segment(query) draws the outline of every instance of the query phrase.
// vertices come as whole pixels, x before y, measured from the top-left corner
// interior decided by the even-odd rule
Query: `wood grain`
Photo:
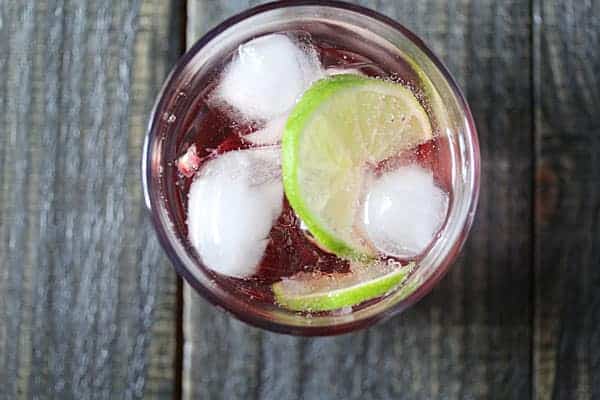
[[[489,398],[584,399],[600,397],[600,249],[600,195],[597,187],[600,180],[600,83],[597,77],[600,66],[600,1],[484,0],[426,1],[358,0],[401,22],[424,38],[451,70],[470,101],[480,133],[483,162],[481,200],[477,220],[462,256],[438,288],[418,305],[397,318],[364,331],[333,338],[304,339],[269,333],[244,325],[205,303],[189,287],[185,288],[183,395],[188,399],[336,399]],[[180,54],[184,0],[80,1],[71,0],[17,1],[0,1],[0,268],[0,399],[29,398],[170,398],[177,394],[175,275],[169,267],[144,214],[139,183],[140,148],[150,107],[170,65]],[[226,17],[260,2],[244,0],[219,1],[187,0],[187,45]]]
[[[533,169],[530,5],[526,0],[449,2],[436,0],[418,2],[383,0],[360,2],[396,19],[423,37],[449,66],[470,100],[479,130],[483,156],[482,191],[479,213],[470,239],[461,258],[437,289],[422,302],[401,316],[364,331],[333,338],[302,339],[268,333],[243,325],[208,305],[186,286],[184,326],[185,341],[184,398],[324,399],[499,398],[529,398],[531,394],[531,308],[532,198],[531,187]],[[226,2],[194,0],[188,2],[188,46],[223,18],[256,3],[241,0]]]
[[[25,1],[1,1],[0,77],[1,120],[0,153],[0,398],[58,398],[62,399],[171,398],[174,389],[175,321],[175,276],[166,263],[144,213],[139,176],[141,145],[150,107],[168,68],[181,50],[177,26],[182,23],[176,1],[136,0],[130,2],[50,0],[41,2]]]
[[[600,397],[600,269],[600,189],[600,120],[597,113],[600,108],[600,55],[597,50],[600,43],[600,1],[581,1],[546,2],[535,0],[533,9],[535,50],[534,58],[536,156],[536,234],[535,259],[536,271],[535,310],[534,387],[536,399],[587,399]]]

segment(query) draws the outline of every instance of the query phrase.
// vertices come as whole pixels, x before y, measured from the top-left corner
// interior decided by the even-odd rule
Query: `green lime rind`
[[[411,281],[413,282],[407,282],[397,293],[394,300],[397,301],[395,302],[401,301],[407,298],[411,295],[421,286],[422,282],[420,279],[415,279]]]
[[[408,266],[397,268],[379,277],[372,279],[356,283],[346,287],[341,287],[330,290],[318,291],[310,293],[294,294],[287,290],[285,282],[281,281],[272,285],[272,289],[277,303],[282,307],[293,311],[314,312],[331,311],[347,307],[355,306],[367,301],[384,295],[399,287],[407,278],[410,272],[413,268],[413,263]],[[305,282],[307,286],[318,284],[320,280],[329,279],[325,273]],[[294,277],[288,279],[294,280]]]
[[[343,74],[321,80],[312,85],[304,94],[288,118],[282,138],[282,175],[284,188],[286,196],[292,207],[301,218],[315,238],[321,245],[341,257],[362,261],[370,260],[370,256],[356,250],[351,246],[338,238],[322,226],[318,219],[304,201],[300,191],[298,176],[299,150],[299,141],[304,127],[323,102],[341,89],[355,87],[370,81],[366,78],[355,75]]]

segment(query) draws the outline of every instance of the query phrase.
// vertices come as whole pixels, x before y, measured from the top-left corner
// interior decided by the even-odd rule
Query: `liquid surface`
[[[238,52],[234,51],[206,78],[181,123],[172,158],[168,164],[166,194],[173,213],[175,225],[182,237],[190,238],[188,227],[190,187],[196,176],[196,172],[226,153],[272,145],[277,142],[277,132],[283,125],[282,121],[272,120],[269,110],[257,108],[248,116],[224,102],[215,100],[221,97],[223,73],[228,71],[229,65]],[[350,269],[350,262],[323,249],[311,236],[293,210],[284,194],[280,214],[275,217],[254,273],[245,277],[233,277],[210,271],[219,285],[257,302],[274,303],[272,284],[300,272],[347,273]],[[394,81],[410,88],[430,117],[432,126],[437,130],[437,122],[429,107],[428,99],[414,71],[402,59],[388,57],[381,49],[339,41],[326,26],[320,26],[312,33],[294,30],[281,33],[309,49],[326,75],[349,73]],[[373,166],[372,171],[376,177],[408,166],[417,166],[431,175],[435,184],[452,200],[450,141],[437,131],[434,138],[412,149],[401,152]],[[426,249],[419,254],[406,256],[381,253],[382,260],[388,258],[405,264],[412,260],[417,262],[426,253]],[[180,160],[191,154],[193,167],[189,172],[182,168]],[[188,250],[201,262],[197,248],[188,241]],[[235,89],[234,79],[227,90],[231,91]],[[238,251],[234,245],[229,247],[230,252]],[[261,131],[270,129],[271,137]],[[241,97],[236,101],[243,102],[245,98]],[[235,206],[228,204],[232,212]]]

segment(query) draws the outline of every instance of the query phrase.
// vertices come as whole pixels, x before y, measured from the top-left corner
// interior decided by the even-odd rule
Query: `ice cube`
[[[197,150],[195,144],[192,144],[183,155],[178,158],[176,162],[176,166],[180,173],[185,176],[189,178],[193,176],[198,169],[202,159],[198,155]]]
[[[268,237],[272,226],[282,212],[283,191],[280,173],[280,148],[266,147],[264,148],[233,151],[224,154],[202,166],[190,188],[188,204],[188,228],[190,241],[207,267],[224,275],[243,278],[255,274],[268,242]]]
[[[381,251],[387,254],[400,257],[413,257],[423,252],[432,241],[439,230],[446,216],[448,207],[448,195],[434,183],[432,172],[415,165],[408,165],[395,170],[387,172],[375,180],[369,189],[365,199],[363,217],[365,231],[372,244]]]
[[[284,34],[271,34],[250,41],[239,46],[236,54],[231,62],[226,68],[217,91],[218,96],[248,118],[269,120],[290,110],[294,105],[296,101],[310,84],[322,76],[320,64],[315,51],[307,47],[301,47]]]
[[[285,114],[267,122],[263,128],[242,137],[244,140],[255,145],[273,145],[279,143],[282,137],[284,128],[289,114]]]

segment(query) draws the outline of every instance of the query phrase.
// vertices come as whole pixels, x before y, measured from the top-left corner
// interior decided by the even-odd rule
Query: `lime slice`
[[[285,128],[282,140],[282,165],[284,189],[290,204],[320,244],[339,256],[363,260],[372,256],[374,252],[362,237],[355,222],[361,200],[364,181],[369,175],[365,171],[383,161],[432,138],[432,128],[427,114],[410,90],[400,84],[354,75],[338,75],[317,82],[308,89],[292,111]]]
[[[403,267],[395,263],[377,262],[371,265],[356,267],[350,273],[335,273],[329,274],[318,272],[311,273],[301,272],[289,278],[285,278],[272,286],[276,301],[279,305],[290,310],[312,312],[329,311],[357,305],[365,301],[384,295],[401,285],[414,267],[413,263]]]

